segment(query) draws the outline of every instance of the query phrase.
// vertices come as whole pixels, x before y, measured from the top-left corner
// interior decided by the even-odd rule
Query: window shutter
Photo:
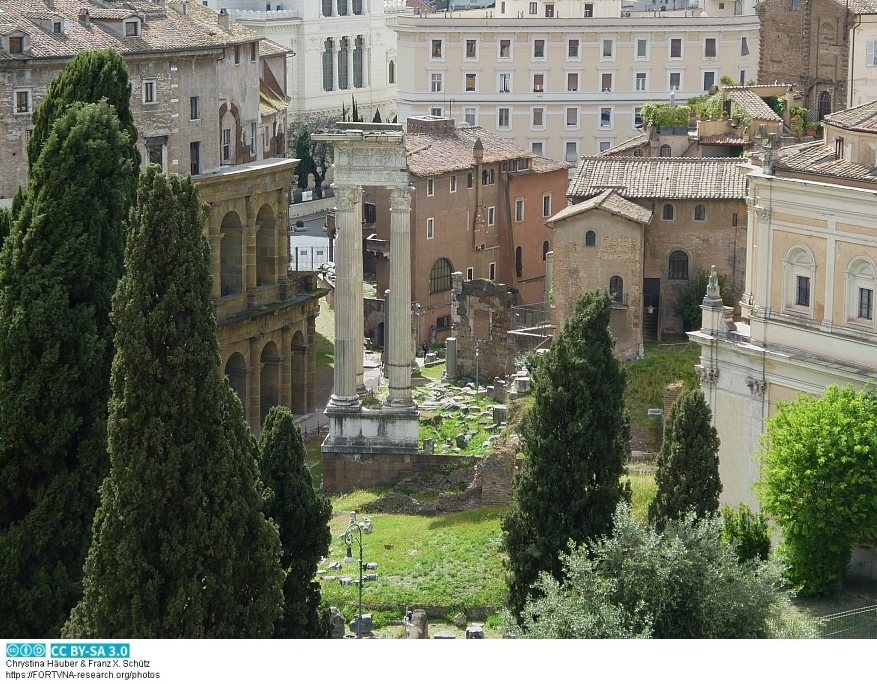
[[[866,66],[874,66],[874,48],[875,40],[868,40],[866,46]]]

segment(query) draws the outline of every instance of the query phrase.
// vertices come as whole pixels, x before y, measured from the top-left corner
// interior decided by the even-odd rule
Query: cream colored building
[[[226,7],[232,19],[295,52],[289,58],[287,91],[291,98],[289,109],[291,116],[303,113],[323,114],[340,117],[343,105],[349,111],[354,97],[360,114],[365,121],[370,121],[378,108],[383,121],[391,121],[396,112],[396,76],[398,71],[395,33],[386,26],[384,0],[279,0],[271,2],[260,0],[209,0],[209,4],[216,9]]]
[[[758,65],[759,23],[754,14],[734,16],[693,16],[697,11],[670,13],[643,13],[621,18],[621,0],[594,2],[592,16],[584,16],[586,3],[571,0],[554,2],[553,16],[545,17],[545,2],[507,2],[505,15],[497,9],[447,13],[396,15],[389,24],[396,30],[399,62],[407,67],[398,73],[399,120],[416,115],[450,116],[494,132],[539,155],[574,162],[582,155],[597,154],[638,134],[639,109],[645,101],[668,101],[701,94],[727,75],[737,82],[755,78]],[[536,5],[537,14],[529,14],[530,4]]]
[[[742,321],[727,323],[726,312],[705,309],[704,327],[689,337],[701,346],[700,377],[722,442],[719,454],[724,501],[735,506],[740,501],[756,505],[752,486],[758,475],[756,456],[766,419],[776,412],[776,402],[793,400],[800,391],[820,395],[829,384],[851,384],[858,388],[877,379],[877,331],[874,294],[877,289],[877,193],[877,102],[825,116],[825,140],[763,152],[740,169],[748,175],[749,220],[745,293],[742,298]]]

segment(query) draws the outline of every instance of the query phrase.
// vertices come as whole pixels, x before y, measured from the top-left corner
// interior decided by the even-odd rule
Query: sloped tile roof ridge
[[[545,222],[551,227],[557,222],[579,215],[596,208],[602,209],[608,212],[639,223],[648,224],[652,217],[652,212],[622,197],[614,189],[607,189],[597,195],[579,203],[566,207]]]
[[[854,130],[868,132],[877,132],[877,101],[873,101],[861,105],[829,114],[823,118],[823,122],[832,125],[849,130]]]

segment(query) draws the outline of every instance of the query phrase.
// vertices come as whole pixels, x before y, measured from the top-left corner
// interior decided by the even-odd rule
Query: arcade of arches
[[[316,290],[313,274],[288,273],[289,253],[287,219],[288,191],[296,160],[272,159],[231,167],[217,174],[197,178],[202,198],[210,207],[207,232],[211,251],[212,293],[217,322],[221,367],[241,401],[244,414],[252,430],[258,435],[269,410],[274,405],[288,406],[297,415],[316,411],[316,369],[315,322],[323,292]]]

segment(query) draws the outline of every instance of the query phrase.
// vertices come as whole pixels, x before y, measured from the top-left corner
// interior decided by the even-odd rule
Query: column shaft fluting
[[[389,391],[387,406],[412,406],[411,381],[411,366],[413,359],[411,352],[411,267],[410,244],[410,216],[411,196],[409,188],[393,188],[390,195],[391,207],[390,248],[390,289],[388,305],[389,315],[388,348],[387,356]]]
[[[359,401],[356,389],[357,355],[359,347],[357,340],[362,338],[362,281],[356,274],[362,270],[361,262],[358,271],[355,264],[358,252],[361,260],[361,249],[356,248],[361,242],[361,225],[355,210],[361,201],[362,191],[360,187],[341,186],[335,188],[337,235],[336,239],[335,300],[335,329],[334,388],[330,404],[347,406],[356,405]]]

